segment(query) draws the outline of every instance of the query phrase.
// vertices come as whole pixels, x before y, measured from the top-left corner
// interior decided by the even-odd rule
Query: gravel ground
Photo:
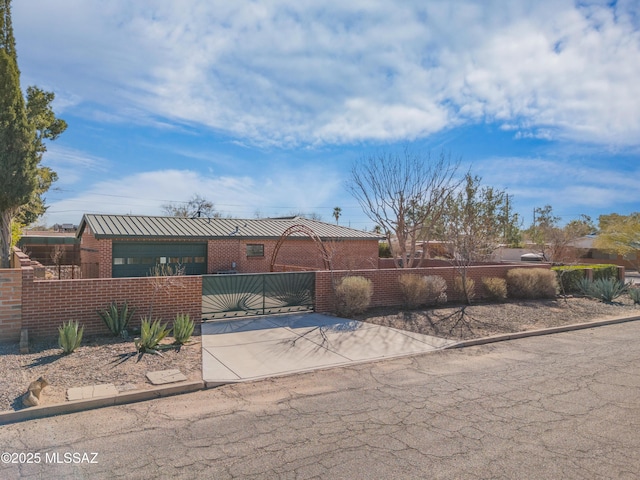
[[[147,353],[138,359],[132,339],[128,341],[111,337],[96,337],[84,340],[82,345],[74,353],[64,356],[57,344],[57,340],[32,343],[29,348],[32,353],[20,355],[18,344],[5,344],[0,346],[0,411],[23,409],[21,398],[30,383],[43,375],[50,384],[41,394],[41,404],[63,403],[66,399],[67,388],[112,383],[120,391],[148,389],[153,387],[144,375],[148,372],[171,369],[178,369],[190,380],[202,380],[201,345],[200,336],[194,334],[189,343],[178,349],[172,348],[163,351],[161,356]],[[162,342],[168,345],[174,341],[171,337]]]
[[[619,298],[619,303],[609,304],[586,298],[574,298],[512,302],[497,304],[477,304],[470,306],[460,306],[407,311],[384,309],[371,310],[354,318],[368,322],[423,334],[458,340],[464,340],[502,334],[574,324],[626,315],[640,315],[640,306],[634,304],[627,295]]]
[[[30,354],[21,355],[17,344],[0,345],[0,411],[22,409],[21,397],[31,381],[43,375],[51,384],[42,393],[42,405],[65,402],[67,388],[112,383],[121,391],[153,388],[144,375],[148,372],[177,368],[191,380],[201,380],[201,337],[195,334],[190,343],[179,350],[171,349],[164,351],[162,356],[147,354],[138,359],[133,342],[109,337],[98,337],[84,340],[83,345],[70,355],[63,356],[56,340],[30,344]],[[485,304],[407,311],[395,309],[374,309],[354,318],[368,322],[440,337],[460,340],[583,322],[623,315],[640,315],[640,306],[635,306],[626,296],[619,304],[610,305],[583,298],[513,302],[498,304]],[[174,339],[165,339],[169,345]]]

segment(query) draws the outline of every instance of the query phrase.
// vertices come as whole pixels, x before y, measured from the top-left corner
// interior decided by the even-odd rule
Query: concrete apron
[[[203,323],[201,329],[202,337],[203,379],[207,387],[230,383],[263,378],[382,359],[430,352],[453,345],[454,341],[316,313],[304,313],[259,317]]]

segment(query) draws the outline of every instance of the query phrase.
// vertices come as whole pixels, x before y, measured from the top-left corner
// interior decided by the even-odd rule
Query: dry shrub
[[[341,279],[336,287],[337,307],[338,314],[347,316],[364,312],[369,307],[373,290],[373,285],[371,281],[361,276],[348,276]]]
[[[443,277],[437,276],[421,276],[413,274],[404,274],[398,277],[398,281],[404,304],[406,308],[415,308],[421,305],[434,305],[440,303],[445,303],[447,299],[446,292],[447,285]]]
[[[406,308],[415,308],[427,302],[427,285],[425,281],[425,278],[418,275],[408,274],[403,274],[398,277],[398,281],[404,304]]]
[[[441,304],[447,302],[447,293],[446,295],[447,285],[446,281],[442,276],[433,275],[423,277],[426,288],[426,304],[431,305]]]
[[[506,300],[507,296],[507,283],[505,279],[497,277],[483,277],[481,280],[488,298],[495,301],[502,301]]]
[[[475,298],[476,294],[475,289],[475,281],[469,277],[465,277],[465,282],[463,283],[463,276],[456,276],[454,280],[454,290],[457,296],[465,300],[471,301]],[[465,297],[465,293],[464,286],[466,283],[467,294],[469,298]]]
[[[540,268],[517,268],[509,270],[507,274],[507,286],[508,296],[514,298],[529,299],[548,298],[552,298],[556,296],[557,288],[557,281],[556,272]]]

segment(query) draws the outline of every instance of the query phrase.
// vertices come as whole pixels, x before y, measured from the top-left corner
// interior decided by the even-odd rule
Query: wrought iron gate
[[[210,275],[203,276],[203,297],[202,320],[229,318],[277,313],[300,311],[310,311],[314,310],[315,278],[315,272],[289,272],[285,273]]]

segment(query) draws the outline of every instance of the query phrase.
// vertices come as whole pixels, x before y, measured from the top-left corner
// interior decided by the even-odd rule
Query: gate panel
[[[314,310],[315,272],[288,272],[282,273],[212,275],[203,276],[203,320],[229,318],[299,311],[310,311]]]

